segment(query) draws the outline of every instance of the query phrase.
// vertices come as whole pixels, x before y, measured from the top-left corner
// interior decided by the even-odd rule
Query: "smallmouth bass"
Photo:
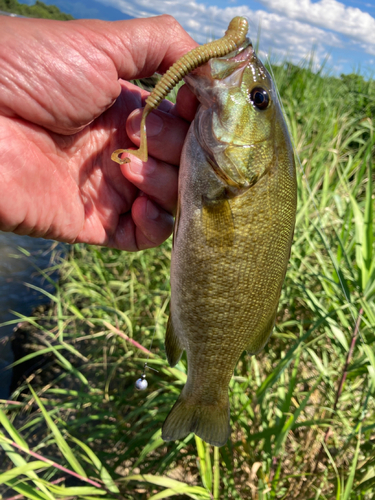
[[[214,446],[224,446],[230,434],[228,386],[238,359],[244,350],[254,355],[263,348],[273,330],[280,295],[290,254],[296,214],[296,178],[293,150],[271,77],[256,55],[248,39],[239,49],[224,57],[213,59],[187,76],[185,81],[198,98],[201,104],[184,144],[179,175],[179,198],[174,233],[171,269],[171,302],[165,344],[169,365],[174,366],[186,349],[188,364],[187,382],[163,425],[162,438],[167,441],[181,439],[192,432]]]

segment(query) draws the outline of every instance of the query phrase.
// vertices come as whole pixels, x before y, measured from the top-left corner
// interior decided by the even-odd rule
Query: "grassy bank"
[[[18,2],[18,0],[0,0],[0,11],[7,12],[21,16],[39,18],[61,20],[70,20],[74,19],[72,15],[61,12],[59,8],[53,5],[47,5],[39,0],[36,0],[33,5],[29,5],[22,3]]]
[[[161,425],[187,378],[185,358],[172,370],[165,361],[163,342],[168,313],[171,241],[158,248],[135,254],[78,245],[72,248],[69,258],[61,267],[62,279],[52,297],[53,307],[44,314],[23,320],[30,330],[28,360],[44,360],[15,391],[11,401],[1,404],[0,420],[3,427],[0,437],[4,458],[0,483],[5,498],[20,494],[33,499],[69,498],[158,499],[172,497],[202,499],[319,499],[356,500],[374,498],[375,481],[374,414],[375,368],[374,342],[375,314],[375,277],[373,253],[373,173],[375,86],[355,75],[339,79],[314,74],[307,68],[286,65],[273,68],[305,175],[298,166],[298,216],[290,264],[282,292],[276,329],[264,351],[255,357],[242,356],[230,385],[232,436],[227,445],[215,451],[191,435],[182,442],[164,444],[160,436]],[[149,389],[143,393],[134,391],[134,382],[141,374],[147,356],[149,365],[159,371],[148,371]],[[146,353],[155,334],[151,352]]]

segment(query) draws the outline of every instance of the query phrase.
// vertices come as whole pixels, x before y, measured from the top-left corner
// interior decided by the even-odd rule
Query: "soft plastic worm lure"
[[[230,23],[225,34],[222,38],[198,47],[189,52],[173,64],[160,80],[146,100],[146,105],[143,112],[140,128],[140,148],[137,150],[129,150],[119,149],[113,152],[111,156],[112,160],[120,164],[128,163],[132,160],[128,158],[120,159],[119,155],[125,152],[130,153],[143,161],[147,161],[148,157],[146,130],[146,118],[150,112],[158,107],[161,101],[165,98],[172,88],[176,86],[186,75],[198,67],[201,66],[213,58],[222,57],[228,54],[239,47],[245,41],[248,28],[248,21],[243,17],[235,17]]]

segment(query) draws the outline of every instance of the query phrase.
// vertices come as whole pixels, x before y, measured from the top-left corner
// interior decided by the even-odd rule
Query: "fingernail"
[[[128,159],[130,159],[129,167],[131,171],[135,174],[141,174],[143,169],[143,162],[138,158],[134,156],[132,156]]]
[[[153,220],[157,219],[159,216],[159,211],[155,205],[149,200],[147,202],[146,210],[147,218]]]
[[[145,162],[134,156],[131,156],[130,161],[129,167],[132,172],[133,173],[139,175],[147,176],[152,174],[156,167],[156,162],[154,159],[150,158]]]
[[[152,113],[146,117],[146,122],[147,136],[150,137],[158,135],[162,131],[164,124],[162,118],[154,113]],[[141,109],[138,113],[133,113],[129,121],[129,124],[135,136],[140,137],[140,126],[142,115]]]

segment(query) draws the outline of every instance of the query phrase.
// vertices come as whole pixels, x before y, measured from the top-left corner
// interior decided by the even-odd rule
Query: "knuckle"
[[[161,17],[163,21],[171,30],[181,32],[179,31],[184,31],[181,25],[180,24],[172,15],[168,14],[163,14]]]

